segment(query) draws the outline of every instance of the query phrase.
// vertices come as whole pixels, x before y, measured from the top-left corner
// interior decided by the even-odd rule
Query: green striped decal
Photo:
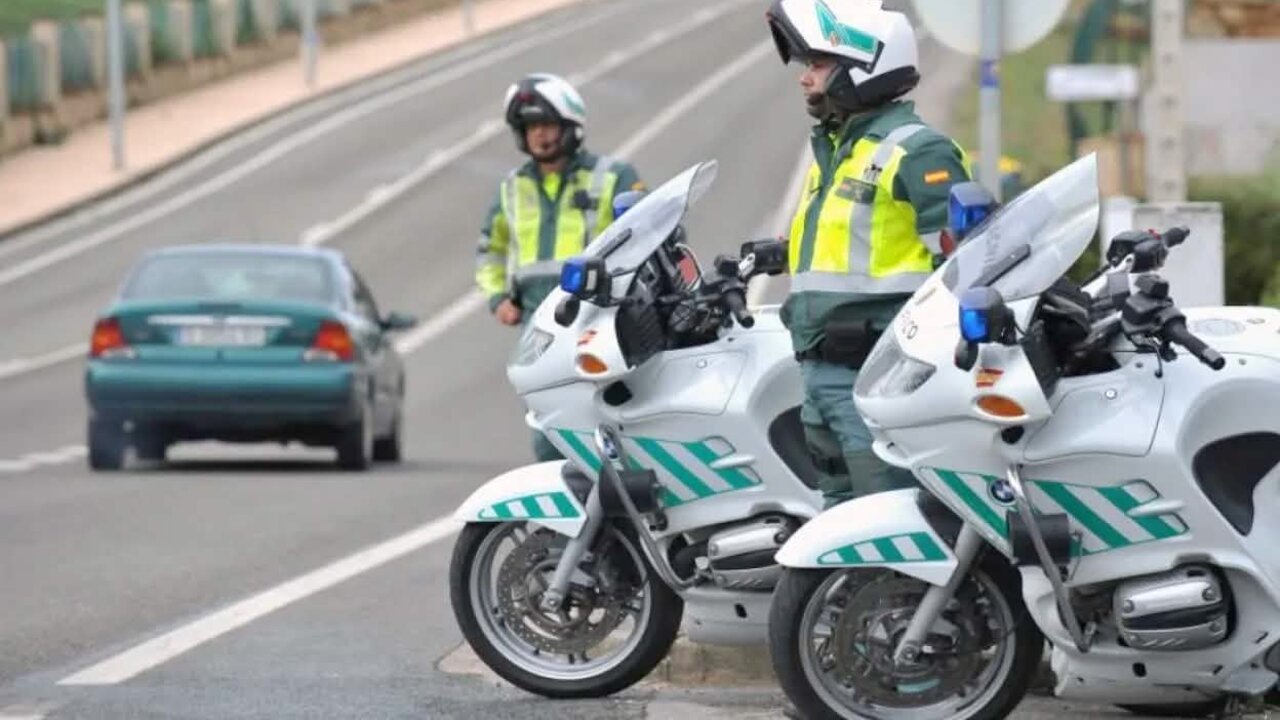
[[[562,429],[557,431],[560,436],[584,464],[594,473],[599,473],[601,466],[600,460],[588,446],[572,431]]]
[[[1066,513],[1072,522],[1073,531],[1080,533],[1079,540],[1073,543],[1073,555],[1090,555],[1178,537],[1189,533],[1189,528],[1177,513],[1138,515],[1139,509],[1162,496],[1148,483],[1140,479],[1112,486],[1089,486],[1045,480],[1028,480],[1027,484],[1034,511],[1038,514]],[[935,468],[922,468],[922,475],[929,480],[936,478],[937,483],[930,483],[935,490],[984,523],[1002,538],[1007,538],[1005,515],[1013,506],[995,501],[989,488],[1003,479],[998,476]]]
[[[959,498],[962,502],[977,514],[982,520],[1002,537],[1007,537],[1008,532],[1007,524],[1003,513],[997,513],[988,499],[980,496],[967,485],[957,472],[937,469],[936,473]],[[997,479],[985,475],[989,484]]]
[[[687,468],[672,457],[657,441],[646,438],[632,438],[635,443],[662,466],[669,473],[695,494],[700,499],[716,494],[706,484]]]
[[[565,492],[552,492],[516,497],[493,504],[481,511],[478,516],[480,520],[540,520],[575,519],[581,516],[581,512]]]
[[[825,566],[843,566],[877,564],[893,564],[923,562],[945,561],[948,556],[930,534],[925,531],[864,539],[824,553],[818,557],[818,564]]]
[[[1084,526],[1090,532],[1112,548],[1126,546],[1131,543],[1128,539],[1099,516],[1085,503],[1080,500],[1061,483],[1040,482],[1036,485],[1056,502],[1075,520]]]
[[[1128,515],[1157,539],[1166,539],[1181,534],[1182,530],[1177,529],[1160,517],[1156,516],[1142,516],[1134,517],[1129,513],[1141,504],[1130,493],[1126,487],[1109,487],[1098,489],[1101,494],[1121,511]]]
[[[734,452],[731,445],[721,438],[690,442],[681,442],[642,437],[624,437],[630,469],[652,469],[663,486],[658,496],[663,507],[670,508],[736,491],[749,489],[761,485],[762,481],[749,469],[736,467],[716,468],[712,465]],[[569,455],[598,476],[602,463],[591,445],[594,441],[591,432],[558,429],[553,431],[567,447]],[[719,454],[712,443],[717,441],[729,449],[727,453]]]
[[[734,489],[745,489],[756,484],[753,480],[735,468],[723,468],[714,470],[722,478]],[[695,443],[686,446],[690,453],[709,467],[720,459],[709,446],[704,443]]]

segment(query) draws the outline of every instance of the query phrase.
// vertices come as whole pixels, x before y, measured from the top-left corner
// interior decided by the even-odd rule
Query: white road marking
[[[111,685],[129,680],[202,644],[232,631],[279,609],[334,586],[353,577],[382,566],[417,550],[450,537],[460,529],[461,523],[451,517],[443,517],[379,544],[361,551],[229,606],[102,661],[59,681],[58,685]]]
[[[377,111],[451,82],[473,75],[476,71],[512,57],[530,48],[561,37],[578,33],[607,19],[610,12],[566,25],[546,34],[529,37],[444,70],[418,82],[396,88],[334,113],[265,148],[246,161],[159,203],[143,209],[127,218],[20,262],[0,272],[0,287],[6,286],[60,262],[112,241],[230,186],[292,152],[330,133]]]
[[[35,371],[75,359],[84,357],[89,350],[86,344],[76,344],[30,358],[21,358],[0,362],[0,380]]]
[[[301,235],[300,244],[313,247],[329,242],[399,198],[467,154],[506,131],[505,124],[502,120],[491,120],[448,149],[434,149],[417,168],[389,185],[381,186],[367,196],[364,202],[332,221],[316,225]],[[646,55],[669,41],[690,33],[710,23],[731,10],[744,4],[744,0],[730,0],[700,11],[674,27],[654,31],[638,43],[625,50],[614,52],[588,70],[569,75],[566,80],[576,86],[582,86],[592,82],[638,58]],[[615,156],[626,157],[651,140],[675,119],[689,110],[688,106],[700,101],[709,93],[706,88],[717,88],[732,77],[723,69],[655,118],[616,152]],[[747,64],[740,59],[732,69],[738,70]],[[770,47],[767,42],[751,53]]]
[[[786,233],[787,225],[798,205],[798,201],[806,176],[814,161],[811,147],[807,142],[800,153],[798,162],[780,204],[757,234],[759,238],[772,237]],[[759,306],[764,298],[772,277],[763,275],[753,279],[748,289],[747,300],[749,308]]]
[[[396,349],[403,354],[411,354],[433,339],[447,331],[467,316],[485,306],[488,300],[478,291],[472,291],[456,300],[442,311],[401,337],[396,343]]]
[[[461,524],[450,517],[440,518],[407,533],[268,590],[126,650],[59,681],[59,685],[110,685],[127,681],[200,645],[243,626],[270,613],[454,534]],[[471,291],[452,303],[422,326],[401,339],[397,347],[403,352],[412,352],[454,326],[483,305],[484,299],[477,291]],[[731,80],[737,73],[717,73],[718,83],[701,83],[674,104],[686,111],[699,105],[693,98],[703,98]],[[622,144],[622,148],[634,151],[657,135],[650,130],[652,123]],[[729,65],[735,69],[761,56],[760,46],[754,47]],[[668,127],[676,118],[654,119]]]
[[[615,151],[614,155],[621,158],[630,158],[642,147],[650,142],[686,113],[704,103],[707,97],[713,94],[730,81],[744,75],[749,66],[759,61],[775,48],[772,40],[766,40],[754,46],[748,51],[709,77],[656,116],[644,127]]]

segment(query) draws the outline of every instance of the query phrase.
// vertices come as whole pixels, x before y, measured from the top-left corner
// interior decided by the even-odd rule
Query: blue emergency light
[[[613,209],[613,213],[615,221],[620,218],[640,201],[647,193],[639,191],[628,191],[617,194],[614,198],[612,205]]]
[[[566,260],[562,267],[560,278],[560,288],[571,295],[585,300],[589,300],[596,296],[608,291],[609,280],[603,259],[592,257],[577,257]]]
[[[560,279],[560,288],[566,292],[575,295],[582,292],[587,288],[588,276],[588,271],[585,258],[573,258],[568,260],[563,264]]]
[[[959,322],[962,337],[966,343],[978,344],[1003,341],[1012,327],[1012,318],[1011,313],[999,292],[992,288],[983,286],[968,289],[961,296],[959,306]]]
[[[999,205],[988,190],[976,181],[955,184],[950,191],[948,214],[949,228],[957,241],[961,241],[984,221]]]

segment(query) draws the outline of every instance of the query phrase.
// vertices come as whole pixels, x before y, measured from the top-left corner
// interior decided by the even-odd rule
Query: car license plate
[[[189,326],[181,328],[179,335],[179,343],[183,345],[196,346],[232,346],[239,347],[264,345],[266,341],[266,331],[265,327],[245,326]]]

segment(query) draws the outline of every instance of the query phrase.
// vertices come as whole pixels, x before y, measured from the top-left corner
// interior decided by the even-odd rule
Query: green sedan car
[[[90,414],[88,425],[88,462],[95,470],[119,470],[131,445],[140,460],[163,461],[170,446],[180,441],[291,442],[336,448],[339,467],[362,471],[373,461],[398,461],[402,452],[400,434],[405,381],[403,363],[389,336],[414,325],[415,319],[398,313],[380,314],[370,290],[337,251],[293,246],[210,244],[167,248],[145,255],[130,273],[115,300],[94,324],[85,384]]]

